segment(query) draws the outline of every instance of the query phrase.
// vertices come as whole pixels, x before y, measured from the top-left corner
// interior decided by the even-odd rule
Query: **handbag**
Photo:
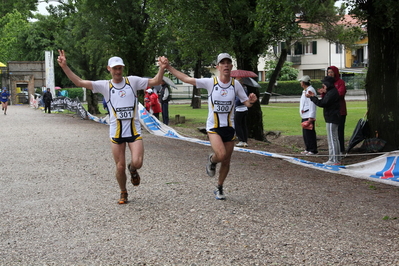
[[[309,130],[313,130],[313,123],[307,120],[308,121],[303,121],[301,124],[302,128],[305,129]]]

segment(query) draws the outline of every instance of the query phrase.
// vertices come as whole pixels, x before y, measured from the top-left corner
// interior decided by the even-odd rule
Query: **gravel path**
[[[118,206],[119,192],[114,175],[114,163],[111,155],[107,126],[68,115],[46,114],[25,106],[10,106],[7,115],[0,115],[2,144],[0,186],[0,265],[399,265],[399,188],[391,186],[305,168],[278,159],[234,152],[230,175],[225,184],[227,201],[215,201],[212,191],[217,181],[205,174],[205,161],[210,150],[207,146],[144,134],[145,148],[145,161],[140,173],[143,181],[139,187],[128,186],[130,203]]]

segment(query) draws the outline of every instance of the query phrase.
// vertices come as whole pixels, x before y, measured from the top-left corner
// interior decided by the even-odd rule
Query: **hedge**
[[[281,95],[301,95],[303,90],[301,86],[299,81],[278,81],[276,86],[274,87],[273,92],[274,93]],[[267,82],[259,82],[262,88],[259,89],[261,94],[262,93],[266,92],[269,83]],[[312,81],[311,84],[316,90],[321,87],[322,83],[318,80],[316,81]]]

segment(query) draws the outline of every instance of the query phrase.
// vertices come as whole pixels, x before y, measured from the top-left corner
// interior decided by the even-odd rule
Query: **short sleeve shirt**
[[[209,131],[214,128],[227,127],[234,127],[234,118],[235,98],[237,95],[241,102],[245,102],[248,98],[241,84],[235,80],[236,79],[231,78],[229,83],[222,83],[219,78],[208,78],[196,79],[196,84],[197,88],[205,88],[208,92],[208,115],[206,127],[207,131]]]
[[[94,93],[101,93],[106,101],[110,116],[110,138],[125,138],[140,135],[141,133],[141,129],[138,111],[138,101],[137,94],[139,90],[146,90],[148,83],[148,78],[143,78],[135,76],[130,76],[122,79],[124,80],[119,83],[114,83],[110,80],[101,80],[92,82]]]

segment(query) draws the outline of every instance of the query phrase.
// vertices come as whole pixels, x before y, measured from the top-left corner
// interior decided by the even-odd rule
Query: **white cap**
[[[232,57],[227,53],[220,53],[217,58],[217,60],[216,64],[218,64],[224,59],[230,59],[232,62]]]
[[[311,80],[309,76],[307,75],[303,76],[300,80],[299,78],[299,81],[307,82],[310,82]]]
[[[119,57],[111,57],[108,61],[108,67],[109,65],[112,69],[112,67],[120,65],[121,66],[125,66],[122,59]]]
[[[150,88],[145,91],[150,94],[153,93],[153,90]]]

